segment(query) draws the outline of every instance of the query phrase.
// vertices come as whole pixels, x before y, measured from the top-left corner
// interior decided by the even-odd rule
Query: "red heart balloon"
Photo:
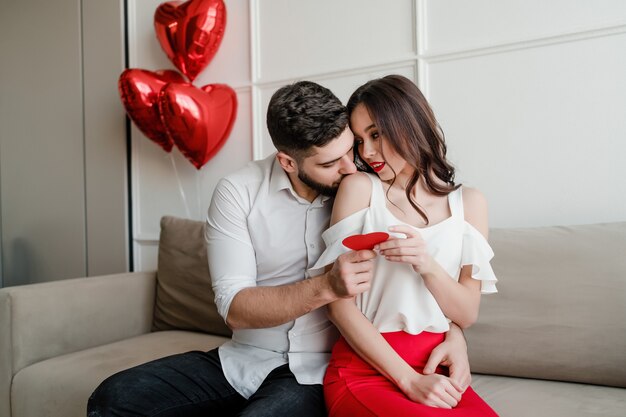
[[[227,139],[234,124],[237,107],[237,101],[236,94],[232,88],[227,85],[219,84],[211,84],[204,86],[199,89],[190,84],[171,83],[163,88],[159,96],[159,107],[161,115],[161,120],[169,135],[180,150],[198,170],[219,151]]]
[[[346,238],[342,241],[343,245],[350,249],[355,250],[373,249],[375,245],[387,240],[389,238],[389,234],[384,232],[373,232],[373,233],[354,235],[350,236]]]
[[[184,83],[183,77],[175,71],[163,70],[153,72],[141,69],[127,69],[119,76],[118,87],[121,100],[129,117],[144,134],[167,152],[171,151],[173,143],[162,124],[158,107],[158,96],[161,89],[168,83]]]
[[[190,0],[186,2],[174,1],[163,3],[156,8],[154,19],[154,25],[157,38],[166,55],[175,66],[192,81],[209,63],[217,51],[222,40],[226,23],[226,9],[222,0]]]

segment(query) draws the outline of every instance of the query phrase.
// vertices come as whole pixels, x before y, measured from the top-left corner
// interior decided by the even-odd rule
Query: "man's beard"
[[[340,183],[343,178],[343,174],[339,180],[331,185],[327,185],[317,182],[307,175],[304,171],[300,170],[298,173],[298,177],[305,185],[325,196],[335,197]]]

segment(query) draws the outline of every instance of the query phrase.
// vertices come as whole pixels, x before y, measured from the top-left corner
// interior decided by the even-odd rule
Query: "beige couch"
[[[588,226],[493,230],[490,239],[495,252],[494,268],[499,278],[499,294],[483,297],[480,321],[467,331],[471,364],[475,373],[473,386],[503,417],[540,416],[621,416],[626,414],[626,222]],[[229,332],[213,307],[200,222],[164,217],[159,250],[159,273],[145,272],[77,279],[1,289],[0,297],[0,417],[84,417],[88,396],[101,381],[116,371],[165,355],[196,349],[209,350],[227,339]]]

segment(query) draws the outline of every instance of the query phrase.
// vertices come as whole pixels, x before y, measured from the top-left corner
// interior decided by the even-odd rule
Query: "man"
[[[270,101],[267,117],[268,129],[278,152],[265,160],[253,162],[241,170],[222,179],[215,190],[207,218],[207,237],[209,261],[218,310],[233,330],[232,340],[209,352],[191,352],[160,359],[117,374],[105,381],[93,394],[89,404],[89,416],[208,416],[326,416],[321,384],[331,347],[339,335],[327,318],[325,306],[334,300],[354,296],[368,289],[375,251],[350,252],[340,256],[330,271],[316,274],[309,272],[324,248],[321,234],[328,227],[334,195],[342,178],[356,171],[353,161],[353,136],[349,129],[346,109],[329,90],[314,83],[304,81],[278,89]],[[440,363],[451,365],[451,372],[465,383],[469,377],[465,343],[459,328],[453,327],[444,343],[434,352],[429,363],[431,370]]]

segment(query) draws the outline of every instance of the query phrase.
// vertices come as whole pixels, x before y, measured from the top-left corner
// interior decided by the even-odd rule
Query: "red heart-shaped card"
[[[389,234],[384,232],[373,232],[373,233],[354,235],[347,237],[342,241],[343,245],[350,249],[354,250],[358,250],[373,249],[375,245],[385,241],[389,238]]]

